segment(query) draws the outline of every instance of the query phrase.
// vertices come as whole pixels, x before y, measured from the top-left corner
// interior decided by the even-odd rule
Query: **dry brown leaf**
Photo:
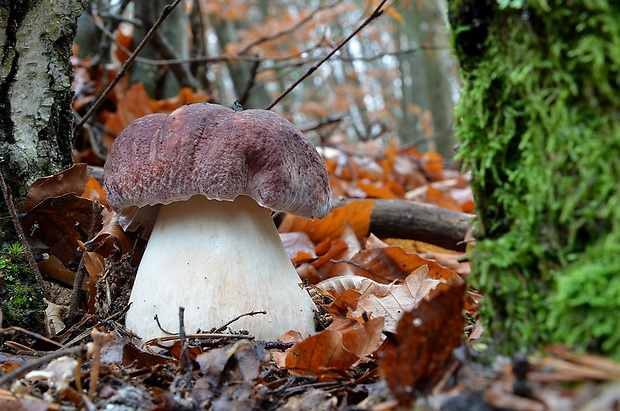
[[[47,199],[53,197],[57,197],[71,193],[80,196],[84,193],[87,183],[89,179],[90,171],[86,164],[80,163],[73,166],[59,173],[50,176],[37,179],[31,186],[26,198],[24,205],[24,210],[28,212],[34,207]]]
[[[70,270],[64,266],[62,262],[55,256],[51,255],[46,259],[38,263],[38,266],[41,272],[42,273],[54,279],[70,286],[74,285],[76,272]],[[86,286],[86,282],[87,278],[86,277],[81,287],[85,291],[87,290]]]
[[[453,350],[461,343],[464,325],[463,308],[466,285],[464,281],[459,284],[441,284],[437,293],[429,299],[425,299],[414,309],[405,313],[399,322],[394,336],[396,347],[386,352],[379,369],[381,375],[385,378],[390,389],[403,407],[410,406],[418,394],[427,392],[438,379],[444,370]]]
[[[77,267],[82,255],[77,246],[77,240],[85,241],[101,228],[101,214],[97,212],[98,209],[91,200],[79,197],[75,194],[71,193],[56,197],[48,198],[37,205],[26,214],[23,221],[23,225],[31,243],[36,245],[35,250],[39,252],[46,252],[57,257],[67,268],[71,269]],[[91,232],[93,226],[95,231]]]
[[[331,213],[322,220],[318,220],[310,221],[288,214],[284,218],[279,228],[279,232],[286,232],[299,231],[306,232],[313,241],[317,243],[330,239],[338,239],[341,235],[345,228],[344,223],[347,222],[353,229],[358,238],[362,238],[368,233],[370,225],[370,217],[374,204],[374,200],[357,200],[349,203],[341,207],[334,208]]]
[[[385,331],[396,332],[397,323],[405,312],[413,309],[445,280],[433,278],[429,276],[428,266],[421,266],[409,275],[402,284],[380,284],[370,279],[354,276],[332,278],[319,283],[317,287],[326,290],[332,290],[340,294],[347,290],[353,290],[360,293],[349,315],[354,318],[361,318],[364,313],[371,314],[371,318],[381,317],[385,319]]]
[[[118,102],[117,108],[116,112],[110,114],[104,124],[104,128],[117,135],[127,126],[136,119],[155,112],[151,107],[151,101],[144,88],[141,82],[133,85],[127,92],[124,98]]]
[[[453,271],[448,268],[441,265],[433,260],[427,259],[416,253],[408,253],[398,246],[389,246],[389,247],[370,249],[365,250],[358,253],[349,260],[337,261],[341,264],[346,264],[351,267],[353,274],[369,278],[381,283],[388,284],[395,280],[403,280],[412,272],[422,265],[427,265],[430,271],[430,276],[434,278],[441,278],[450,279],[456,275]]]
[[[98,244],[97,249],[93,250],[104,257],[114,256],[118,257],[132,250],[134,245],[134,240],[130,238],[128,234],[119,226],[118,216],[115,212],[111,212],[104,217],[103,228],[85,245],[94,244]]]
[[[363,357],[371,354],[380,346],[383,326],[383,318],[376,318],[362,324],[354,320],[350,320],[339,322],[334,322],[331,326],[319,333],[306,339],[290,348],[287,352],[285,364],[288,369],[296,374],[317,376],[321,380],[330,380],[337,379],[343,376],[349,368]]]

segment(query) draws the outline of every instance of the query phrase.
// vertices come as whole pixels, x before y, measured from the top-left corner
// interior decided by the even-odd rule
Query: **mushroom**
[[[265,315],[245,316],[229,325],[232,330],[247,330],[258,339],[275,340],[288,330],[296,330],[306,337],[315,332],[314,313],[315,307],[286,253],[271,217],[270,210],[292,213],[307,219],[322,218],[331,211],[331,192],[324,163],[314,147],[293,124],[275,113],[264,110],[235,111],[220,105],[202,103],[182,106],[170,114],[154,114],[139,118],[122,131],[111,146],[104,169],[104,188],[108,203],[119,215],[124,227],[147,221],[147,216],[156,214],[148,244],[139,266],[130,298],[131,306],[126,317],[126,326],[144,340],[162,336],[165,330],[178,330],[178,306],[185,306],[185,327],[190,332],[220,327],[236,317],[251,312],[266,311]]]

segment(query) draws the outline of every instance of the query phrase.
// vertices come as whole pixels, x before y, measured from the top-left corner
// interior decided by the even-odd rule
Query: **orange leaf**
[[[191,88],[187,87],[182,87],[177,96],[167,99],[155,101],[151,100],[151,107],[154,112],[163,113],[170,113],[181,106],[188,104],[210,101],[211,97],[205,94],[195,94]]]
[[[155,112],[151,107],[151,101],[146,92],[142,83],[135,83],[128,91],[124,98],[118,102],[117,111],[110,115],[105,123],[104,127],[113,133],[118,134],[132,122],[136,119]]]
[[[129,50],[132,44],[133,38],[134,37],[126,35],[120,30],[116,37],[117,43],[125,49]],[[120,61],[121,65],[125,63],[129,56],[121,47],[117,47],[115,51],[115,57]]]
[[[310,264],[314,267],[317,268],[329,261],[337,255],[348,248],[348,244],[341,240],[336,240],[332,242],[328,251],[315,261]]]
[[[380,346],[383,326],[383,318],[377,318],[361,324],[354,320],[346,320],[343,329],[340,321],[335,327],[331,326],[319,333],[306,339],[290,348],[285,360],[286,367],[292,372],[303,375],[315,375],[322,381],[338,379],[354,364],[363,357],[371,354]]]
[[[373,183],[366,183],[362,181],[358,181],[357,183],[360,188],[370,197],[374,198],[389,199],[397,199],[398,197],[394,192],[384,185],[380,185]]]
[[[107,203],[105,195],[103,188],[99,182],[94,178],[90,176],[85,186],[85,189],[81,196],[81,197],[89,199],[98,202],[107,208]]]
[[[370,223],[370,217],[374,204],[374,200],[357,200],[340,207],[333,209],[331,213],[323,219],[311,221],[307,220],[287,214],[283,220],[279,228],[279,232],[303,231],[307,233],[314,242],[319,242],[329,239],[337,239],[342,233],[345,227],[344,224],[346,222],[352,227],[359,239],[368,234]]]

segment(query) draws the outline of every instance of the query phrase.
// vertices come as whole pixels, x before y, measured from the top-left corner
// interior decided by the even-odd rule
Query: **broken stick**
[[[381,238],[393,238],[412,239],[436,245],[450,250],[465,251],[464,239],[474,217],[472,214],[457,212],[436,206],[404,200],[374,199],[374,205],[371,215],[370,232]],[[334,208],[356,200],[348,198],[334,198]]]

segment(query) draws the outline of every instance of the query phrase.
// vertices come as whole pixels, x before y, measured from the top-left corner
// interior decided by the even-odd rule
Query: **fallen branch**
[[[459,251],[464,251],[466,245],[463,241],[474,217],[470,214],[462,213],[431,205],[402,200],[395,200],[375,199],[371,216],[370,231],[378,237],[391,238],[413,239],[440,246],[444,248]],[[334,200],[334,207],[341,206],[355,199],[347,199],[339,198]]]

